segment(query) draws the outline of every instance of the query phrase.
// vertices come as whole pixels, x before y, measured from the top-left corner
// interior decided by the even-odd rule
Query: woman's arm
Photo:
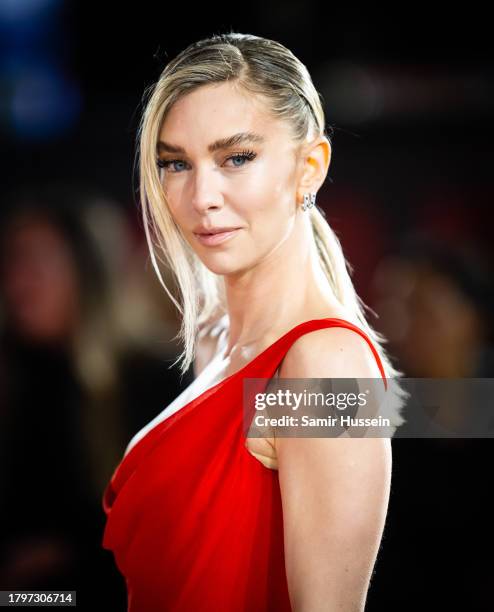
[[[392,463],[390,438],[347,438],[275,438],[283,511],[286,570],[290,596],[294,612],[359,612],[363,610],[384,527],[389,497]],[[314,331],[301,337],[292,345],[283,362],[279,377],[290,378],[382,378],[375,359],[365,339],[349,329],[331,328]]]

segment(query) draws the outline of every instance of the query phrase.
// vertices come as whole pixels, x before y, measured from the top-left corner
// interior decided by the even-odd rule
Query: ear
[[[317,193],[324,182],[329,168],[331,157],[331,144],[326,136],[319,136],[303,148],[302,154],[300,176],[297,191],[297,202],[302,202],[305,192]]]

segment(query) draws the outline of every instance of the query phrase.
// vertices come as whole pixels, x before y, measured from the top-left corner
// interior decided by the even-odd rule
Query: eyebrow
[[[265,142],[265,138],[259,134],[247,131],[249,132],[240,132],[231,136],[217,140],[208,146],[208,150],[211,154],[218,150],[227,149],[240,144],[248,142],[261,144]],[[185,148],[159,140],[157,146],[157,153],[163,152],[185,154],[186,154]]]

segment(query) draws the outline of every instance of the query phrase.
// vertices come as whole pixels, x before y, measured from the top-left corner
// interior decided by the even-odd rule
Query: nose
[[[215,175],[215,170],[210,168],[202,168],[196,170],[193,182],[192,189],[191,204],[196,211],[201,214],[209,210],[220,209],[223,205],[223,201],[218,183],[219,177]]]

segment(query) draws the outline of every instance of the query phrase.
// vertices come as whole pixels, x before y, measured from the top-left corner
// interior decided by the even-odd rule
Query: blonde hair
[[[203,264],[187,243],[171,215],[162,186],[157,165],[157,145],[160,131],[167,114],[175,102],[201,86],[229,81],[242,90],[265,99],[273,116],[286,121],[291,128],[295,143],[301,144],[308,138],[324,135],[329,139],[321,99],[304,64],[279,42],[249,34],[229,32],[215,35],[191,44],[167,64],[156,83],[147,88],[143,97],[144,109],[138,131],[139,190],[144,226],[153,266],[162,285],[182,315],[181,329],[178,334],[185,348],[176,362],[182,358],[181,367],[182,374],[189,368],[194,358],[198,330],[216,317],[226,313],[224,287],[221,276],[213,273]],[[321,265],[334,294],[345,308],[353,322],[366,332],[381,357],[387,379],[397,378],[404,375],[394,367],[382,346],[387,340],[370,326],[365,317],[364,309],[368,308],[356,293],[350,275],[353,271],[345,258],[338,238],[328,223],[322,210],[315,206],[309,210],[314,239]],[[177,281],[182,303],[173,295],[163,281],[158,264],[158,260],[171,269]],[[398,402],[408,394],[397,385]],[[395,425],[401,424],[405,419],[395,414]]]

